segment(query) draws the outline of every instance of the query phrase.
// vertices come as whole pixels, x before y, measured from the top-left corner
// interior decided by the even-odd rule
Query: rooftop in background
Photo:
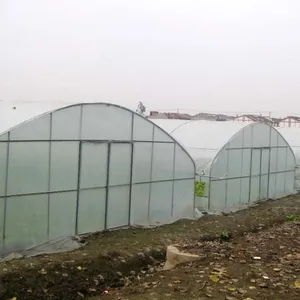
[[[167,119],[188,120],[196,120],[217,121],[226,121],[231,120],[235,117],[222,114],[200,113],[199,113],[195,115],[191,115],[186,113],[182,113],[176,112],[177,113],[169,112],[150,111],[150,113],[148,117],[150,119]]]

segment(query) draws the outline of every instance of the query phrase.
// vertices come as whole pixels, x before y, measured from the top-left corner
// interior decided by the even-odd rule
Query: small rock
[[[226,296],[225,299],[228,300],[237,300],[237,298],[230,296]]]
[[[240,288],[236,291],[239,291],[237,292],[241,294],[245,294],[248,292],[244,289]]]
[[[258,287],[264,288],[268,288],[268,285],[266,283],[262,283],[258,285],[260,286]]]
[[[145,288],[150,288],[150,283],[146,282],[141,285]]]

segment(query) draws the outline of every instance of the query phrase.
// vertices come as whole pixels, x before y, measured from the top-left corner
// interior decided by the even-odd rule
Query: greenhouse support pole
[[[253,152],[253,148],[251,148],[250,155],[250,163],[249,178],[249,188],[248,199],[248,203],[249,205],[251,199],[251,195],[252,179],[252,168]]]
[[[149,191],[148,208],[148,222],[150,222],[150,212],[151,202],[152,184],[152,180],[153,176],[152,174],[153,170],[153,166],[154,146],[155,141],[154,140],[154,130],[155,128],[153,124],[152,133],[152,141],[151,150],[150,167],[150,176]]]
[[[133,175],[133,160],[134,148],[134,144],[135,143],[131,142],[131,150],[130,167],[130,171],[129,194],[129,204],[128,221],[128,226],[132,225],[131,224],[131,220],[132,202],[132,193]]]
[[[210,199],[211,193],[211,183],[212,183],[211,179],[212,173],[211,168],[212,170],[212,164],[211,164],[209,172],[208,187],[208,194],[207,192],[208,202],[207,208],[208,212],[210,210],[211,202],[211,197]]]
[[[270,195],[269,191],[270,185],[270,180],[271,164],[271,158],[272,142],[272,130],[273,130],[270,125],[269,141],[269,149],[268,156],[269,154],[268,165],[268,174],[267,191],[267,198],[268,200]],[[277,134],[278,136],[278,133]]]
[[[133,167],[134,145],[133,141],[134,133],[134,113],[132,113],[131,118],[131,149],[130,168],[130,180],[129,185],[130,183],[129,190],[129,203],[128,222],[128,226],[132,225],[131,224],[131,220],[132,204],[132,193],[133,175]]]
[[[267,199],[269,199],[269,196],[270,192],[269,194],[270,181],[271,165],[271,149],[273,148],[269,148],[268,153],[269,157],[268,158],[268,174],[267,189]]]
[[[276,138],[277,143],[276,154],[276,168],[275,183],[275,197],[277,194],[277,183],[278,179],[277,181],[278,177],[277,179],[278,175],[278,152],[279,138],[279,134],[277,134],[277,140]]]
[[[51,189],[51,165],[52,147],[52,112],[50,115],[50,129],[49,136],[50,134],[49,141],[49,147],[48,166],[48,190],[47,209],[47,238],[49,241],[50,235],[50,199],[51,193],[50,195]]]
[[[260,148],[260,164],[259,179],[259,200],[261,200],[261,192],[262,194],[261,190],[261,186],[262,174],[262,160],[263,148]]]
[[[109,142],[108,145],[107,153],[107,157],[106,180],[106,190],[105,207],[105,219],[104,228],[105,230],[109,229],[107,227],[108,208],[109,192],[109,173],[110,165],[111,147],[111,142]]]
[[[242,149],[240,150],[241,152],[241,170],[240,174],[241,178],[240,179],[240,183],[239,200],[239,205],[241,205],[242,199],[242,186],[243,178],[242,180],[243,175],[244,159],[244,154],[245,138],[245,133],[243,129],[242,134]]]
[[[288,148],[285,148],[286,152],[285,150],[285,170],[287,170],[288,154]],[[286,196],[287,190],[286,185],[287,179],[286,181],[287,173],[288,172],[285,172],[284,183],[284,191]]]
[[[230,159],[229,153],[230,149],[231,148],[227,149],[226,157],[227,159],[226,166],[226,170],[227,178],[225,180],[225,200],[224,198],[225,202],[225,207],[227,207],[228,197],[228,179],[229,163],[229,157]]]
[[[175,170],[176,154],[176,145],[174,142],[173,153],[173,165],[172,180],[173,178],[172,183],[172,192],[171,209],[171,217],[173,217],[174,203],[174,196],[175,180]]]
[[[79,206],[80,188],[80,181],[81,165],[82,147],[82,141],[80,141],[79,144],[78,161],[78,166],[77,183],[77,192],[76,207],[76,211],[75,228],[75,235],[79,234],[78,233],[78,224],[79,210]]]
[[[7,199],[8,181],[8,173],[9,163],[10,145],[10,132],[8,132],[7,147],[6,161],[5,180],[5,184],[4,197],[5,195],[4,202],[3,223],[2,243],[1,255],[2,254],[3,256],[5,249],[6,229],[6,225],[7,209]]]

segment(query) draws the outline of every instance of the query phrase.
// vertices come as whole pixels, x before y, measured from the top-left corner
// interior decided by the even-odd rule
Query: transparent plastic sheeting
[[[245,123],[232,122],[190,121],[156,120],[156,124],[167,130],[188,150],[195,161],[199,180],[205,182],[205,195],[196,199],[196,206],[201,210],[219,211],[238,207],[242,208],[253,203],[270,198],[279,198],[295,193],[295,173],[296,163],[294,154],[288,143],[276,129],[263,123],[253,123],[245,126]],[[167,125],[167,121],[172,121]]]
[[[170,134],[187,149],[193,158],[196,164],[196,171],[200,174],[209,174],[210,164],[221,148],[227,143],[229,139],[245,126],[245,123],[228,121],[224,122],[196,120],[178,120],[156,119],[152,121]]]
[[[300,191],[300,128],[294,127],[280,127],[282,128],[278,128],[278,130],[290,145],[295,155],[296,159],[297,168],[296,169],[296,178],[297,190]]]
[[[298,166],[299,164],[300,166],[300,128],[294,127],[280,127],[282,128],[277,128],[280,133],[286,140],[289,144],[293,150],[295,154]]]
[[[90,103],[71,106],[45,114],[3,133],[0,137],[0,211],[1,215],[0,230],[0,249],[2,255],[36,246],[60,238],[133,225],[147,226],[170,223],[181,218],[194,218],[194,193],[195,165],[188,153],[169,135],[148,120],[126,109],[114,105]]]

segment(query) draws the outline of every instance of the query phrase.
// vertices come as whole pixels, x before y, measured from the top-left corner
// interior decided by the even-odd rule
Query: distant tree
[[[146,112],[146,108],[142,102],[140,101],[138,104],[136,111],[138,113],[144,116],[145,112]]]

